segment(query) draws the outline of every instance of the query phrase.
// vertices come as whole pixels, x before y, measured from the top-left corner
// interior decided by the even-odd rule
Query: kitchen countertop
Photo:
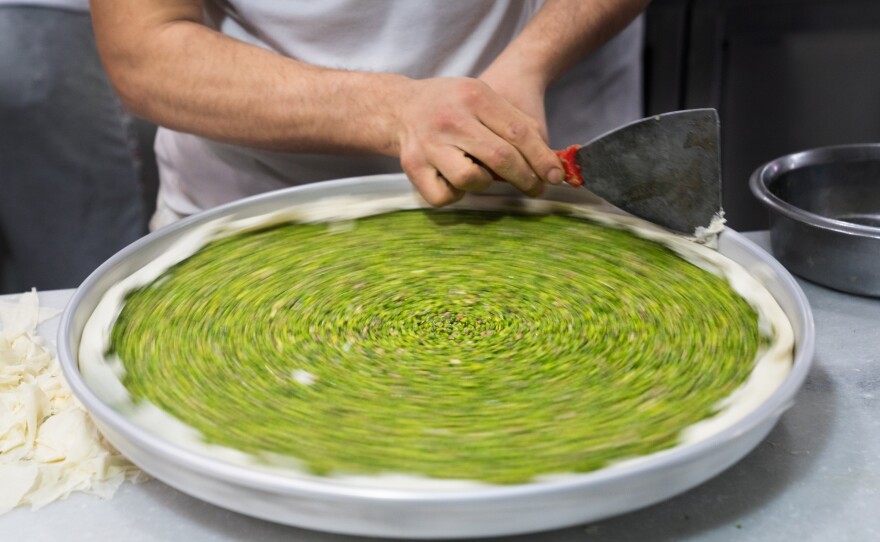
[[[794,404],[760,445],[736,465],[700,486],[660,504],[600,522],[544,533],[507,538],[511,540],[550,542],[587,541],[726,541],[732,539],[750,541],[857,541],[880,540],[880,299],[852,296],[799,280],[810,302],[816,324],[816,354],[812,368]],[[154,480],[136,485],[125,483],[111,501],[79,493],[37,511],[20,508],[0,517],[0,540],[53,541],[89,541],[119,538],[128,542],[182,540],[202,541],[263,540],[300,540],[320,542],[348,542],[355,537],[326,534],[268,523],[204,503]],[[41,305],[62,308],[74,290],[40,292]],[[40,333],[54,339],[58,316],[41,326]],[[754,232],[746,235],[767,250],[769,243],[767,232]]]

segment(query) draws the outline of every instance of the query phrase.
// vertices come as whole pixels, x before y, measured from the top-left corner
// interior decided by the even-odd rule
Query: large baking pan
[[[750,183],[753,194],[770,210],[771,247],[774,255],[792,272],[817,283],[850,293],[880,296],[880,143],[822,147],[782,156],[760,167],[753,173]]]
[[[261,195],[211,210],[156,232],[127,247],[103,264],[80,286],[63,314],[58,337],[59,362],[71,387],[109,441],[142,469],[168,484],[200,499],[243,513],[281,523],[334,532],[362,535],[420,538],[453,538],[513,534],[553,529],[611,516],[659,502],[705,481],[738,461],[761,441],[792,402],[808,371],[814,351],[813,320],[806,298],[790,274],[768,254],[736,232],[727,229],[720,237],[720,251],[760,276],[792,322],[797,346],[793,369],[778,389],[760,406],[723,431],[694,445],[681,446],[634,461],[580,475],[537,483],[443,491],[359,487],[326,481],[295,478],[240,466],[184,449],[142,429],[99,399],[78,371],[77,354],[84,325],[106,289],[162,252],[180,236],[206,221],[225,216],[253,216],[331,196],[350,195],[390,196],[411,193],[412,187],[403,175],[386,175],[325,182]],[[585,192],[555,186],[545,197],[566,201],[585,198]],[[481,196],[473,196],[469,206],[479,205]]]

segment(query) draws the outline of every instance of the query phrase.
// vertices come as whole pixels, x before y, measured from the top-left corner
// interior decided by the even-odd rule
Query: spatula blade
[[[646,118],[624,126],[597,138],[581,147],[576,156],[586,188],[625,211],[664,227],[692,235],[697,227],[708,227],[713,218],[721,209],[721,181],[719,151],[719,121],[715,109],[696,109],[668,113]]]

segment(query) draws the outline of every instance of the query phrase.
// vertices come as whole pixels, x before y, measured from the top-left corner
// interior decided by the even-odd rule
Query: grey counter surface
[[[815,363],[796,401],[765,440],[749,455],[719,476],[686,493],[648,508],[589,525],[506,539],[543,542],[668,541],[880,541],[880,300],[843,294],[800,280],[814,313],[817,334]],[[302,530],[257,520],[201,502],[154,480],[140,485],[124,484],[111,501],[79,494],[36,511],[20,508],[0,517],[0,540],[51,541],[75,542],[117,539],[128,541],[252,541],[298,540],[321,542],[347,542],[356,538]],[[73,290],[40,293],[43,305],[63,308]],[[766,249],[769,241],[764,231],[746,235]],[[54,338],[57,317],[40,328],[40,333]]]

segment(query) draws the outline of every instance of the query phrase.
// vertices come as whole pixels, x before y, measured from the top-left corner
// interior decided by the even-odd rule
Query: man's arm
[[[544,113],[544,94],[548,85],[563,74],[579,60],[594,51],[618,33],[646,8],[651,0],[547,0],[538,12],[517,37],[493,62],[479,78],[484,81],[521,110],[539,121],[543,135],[547,136]]]
[[[561,162],[541,138],[538,122],[521,112],[479,80],[464,78],[413,80],[396,74],[353,72],[322,68],[279,55],[220,34],[202,24],[202,0],[91,0],[92,15],[99,47],[108,74],[122,100],[133,112],[163,126],[230,143],[294,152],[383,154],[398,156],[413,184],[431,204],[442,205],[457,200],[467,191],[485,189],[491,182],[491,175],[470,158],[476,159],[529,195],[540,194],[544,182],[562,182]]]

